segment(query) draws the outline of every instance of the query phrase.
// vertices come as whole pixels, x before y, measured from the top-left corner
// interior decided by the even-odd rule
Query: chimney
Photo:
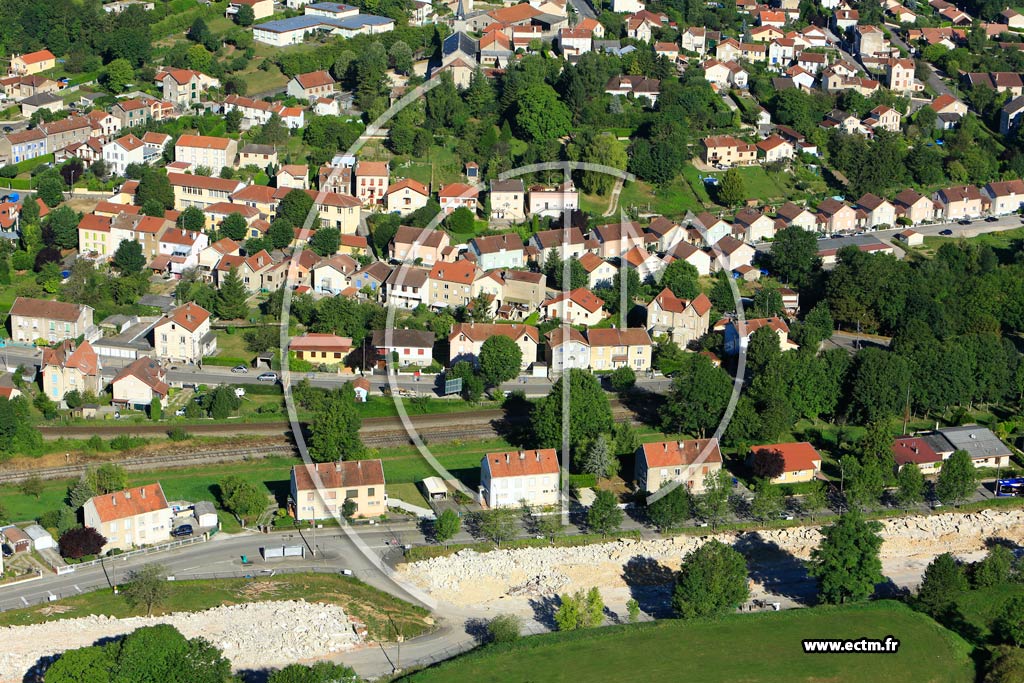
[[[509,464],[510,460],[509,454],[507,453],[506,452],[505,457],[506,464]]]
[[[116,496],[111,496],[111,502],[112,506],[116,507]]]
[[[140,497],[144,500],[146,496],[146,492],[145,487],[141,487],[140,490]]]
[[[524,460],[526,455],[524,451],[520,450],[519,453],[519,458],[521,461]]]
[[[125,498],[130,500],[131,498],[131,491],[129,490],[125,490],[124,494]]]
[[[537,463],[541,462],[541,454],[539,450],[538,450],[536,451],[535,452],[535,457]]]

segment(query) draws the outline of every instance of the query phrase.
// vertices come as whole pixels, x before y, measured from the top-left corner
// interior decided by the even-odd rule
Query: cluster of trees
[[[318,462],[328,462],[342,460],[357,460],[365,457],[365,449],[359,434],[361,420],[356,407],[354,390],[351,383],[345,383],[341,388],[328,392],[316,392],[304,387],[302,391],[295,394],[296,400],[301,406],[314,409],[314,417],[310,424],[309,454],[312,459]]]

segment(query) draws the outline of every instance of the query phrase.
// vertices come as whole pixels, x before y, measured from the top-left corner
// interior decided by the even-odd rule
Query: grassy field
[[[631,672],[642,672],[642,680],[687,683],[743,682],[748,683],[877,683],[970,683],[975,677],[967,643],[926,617],[894,602],[837,608],[821,607],[780,612],[730,616],[716,621],[668,621],[530,637],[510,646],[491,646],[400,680],[412,683],[428,683],[457,680],[493,683],[529,680],[533,683],[580,681],[595,683],[626,680]],[[882,639],[891,634],[902,643],[896,655],[805,655],[800,640],[815,637],[842,638],[868,637]]]
[[[972,243],[990,246],[997,251],[1019,249],[1021,241],[1024,240],[1024,227],[1011,230],[983,234],[968,238]],[[922,247],[917,249],[923,252],[932,253],[940,246],[954,238],[935,236],[925,236]]]
[[[989,588],[966,591],[957,596],[955,603],[962,617],[963,628],[958,630],[964,637],[978,645],[985,645],[991,638],[993,623],[1002,613],[1006,602],[1011,598],[1024,595],[1024,584],[1004,584]]]
[[[680,177],[663,187],[656,187],[639,180],[625,184],[619,197],[619,208],[625,210],[634,209],[643,213],[652,212],[668,216],[683,216],[689,209],[697,213],[703,210],[703,205],[687,182]],[[581,209],[599,215],[607,210],[610,196],[581,195]]]
[[[389,621],[394,620],[405,637],[413,637],[431,629],[427,611],[403,601],[353,578],[327,574],[287,574],[253,579],[234,579],[169,582],[169,598],[154,610],[154,615],[185,611],[199,611],[219,606],[251,602],[300,599],[338,605],[366,623],[371,639],[393,640],[394,630]],[[145,615],[145,607],[131,609],[122,595],[116,595],[110,590],[102,590],[72,597],[56,602],[0,614],[0,626],[15,626],[99,614],[122,618]],[[63,608],[55,614],[54,605]]]

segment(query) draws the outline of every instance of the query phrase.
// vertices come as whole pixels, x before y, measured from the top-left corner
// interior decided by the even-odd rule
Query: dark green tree
[[[898,503],[905,509],[921,503],[924,498],[924,489],[925,483],[923,475],[918,467],[913,463],[906,463],[899,471],[897,475],[897,487],[896,498]]]
[[[651,521],[659,530],[664,531],[679,527],[691,516],[689,495],[684,486],[675,486],[670,490],[648,506],[648,515]]]
[[[445,545],[459,532],[461,525],[461,521],[457,513],[452,508],[446,508],[437,517],[434,523],[433,532],[434,538],[437,542]]]
[[[318,662],[310,665],[293,664],[270,674],[266,683],[360,683],[360,679],[354,670],[347,666],[328,662]]]
[[[822,529],[823,539],[817,548],[812,551],[807,572],[818,581],[818,599],[825,603],[838,604],[866,600],[874,591],[874,587],[883,580],[882,567],[879,555],[882,540],[878,533],[881,529],[881,523],[867,521],[855,510],[844,514],[833,524]]]
[[[314,234],[309,242],[310,249],[317,254],[323,257],[328,257],[334,255],[340,247],[340,232],[337,228],[321,227]]]
[[[682,299],[691,300],[701,293],[699,281],[699,274],[695,266],[684,260],[676,259],[662,273],[660,284],[671,290],[674,295]]]
[[[127,581],[120,589],[130,607],[144,606],[148,616],[152,616],[153,608],[166,600],[169,595],[169,586],[167,582],[167,571],[161,566],[157,564],[147,564],[138,569],[130,571],[127,576]]]
[[[562,394],[567,380],[570,386],[569,445],[574,450],[584,447],[593,441],[599,434],[609,432],[612,426],[612,416],[607,394],[602,390],[598,381],[589,371],[572,369],[558,379],[547,396],[539,401],[533,411],[533,422],[537,446],[543,448],[560,448],[562,443]]]
[[[221,284],[217,296],[215,310],[218,317],[225,320],[246,318],[249,312],[248,299],[248,293],[235,267],[232,267]]]
[[[480,373],[483,379],[489,386],[496,387],[518,376],[523,361],[521,348],[512,338],[501,335],[494,335],[485,340],[481,347],[479,358]]]
[[[356,460],[363,457],[365,450],[359,434],[361,419],[356,408],[354,391],[347,382],[342,388],[331,393],[316,414],[310,425],[310,455],[316,462],[328,462],[340,460]]]
[[[746,190],[744,180],[738,169],[731,168],[720,178],[720,182],[718,188],[718,201],[723,204],[729,206],[738,206],[746,201]]]
[[[225,236],[233,240],[240,241],[244,240],[248,233],[248,225],[244,217],[239,212],[235,212],[228,215],[222,222],[220,226],[220,232]]]
[[[587,514],[587,527],[598,534],[608,535],[616,531],[620,528],[624,518],[624,513],[618,506],[618,500],[614,493],[605,489],[598,489]]]
[[[724,370],[715,367],[705,355],[688,353],[673,382],[672,388],[660,414],[663,430],[667,433],[690,433],[702,438],[719,423],[727,406],[732,388],[732,382]]]
[[[144,206],[151,201],[159,203],[166,210],[174,210],[174,192],[167,175],[163,169],[147,167],[140,179],[136,190],[135,201],[137,206]]]
[[[936,495],[942,502],[956,506],[962,503],[972,495],[976,487],[977,473],[969,454],[963,450],[957,450],[947,460],[943,462],[935,489]]]
[[[749,580],[746,559],[736,550],[717,540],[710,540],[684,557],[677,577],[672,599],[672,606],[677,615],[684,619],[720,616],[732,612],[749,598]]]
[[[121,272],[125,276],[141,273],[146,265],[146,260],[142,250],[142,245],[138,242],[131,240],[123,240],[119,245],[113,257],[112,262]]]

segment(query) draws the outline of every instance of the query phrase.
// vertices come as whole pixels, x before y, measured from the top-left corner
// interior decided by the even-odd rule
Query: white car
[[[246,393],[244,388],[240,387],[238,387],[234,389],[235,396],[239,398],[244,397]]]

